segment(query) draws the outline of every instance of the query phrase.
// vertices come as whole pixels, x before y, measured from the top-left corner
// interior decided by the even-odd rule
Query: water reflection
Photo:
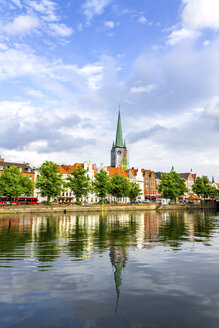
[[[131,246],[139,249],[146,248],[152,248],[158,245],[169,246],[175,250],[180,250],[184,242],[199,242],[209,245],[212,236],[217,226],[217,221],[212,213],[208,214],[199,212],[149,212],[147,213],[137,213],[110,214],[103,218],[99,215],[40,216],[18,217],[4,217],[0,218],[0,244],[1,264],[6,259],[9,261],[14,259],[14,256],[18,249],[28,244],[31,244],[31,257],[35,257],[38,261],[43,262],[53,261],[59,257],[64,252],[74,260],[87,260],[93,252],[101,254],[109,249],[110,253],[115,252],[123,254],[122,258],[127,259],[127,247]],[[116,260],[112,261],[120,256],[110,256],[112,265],[115,267]]]
[[[1,216],[0,221],[0,267],[1,273],[0,286],[3,290],[2,294],[7,300],[4,304],[9,303],[7,288],[12,285],[16,292],[22,299],[35,300],[38,296],[41,301],[47,298],[55,299],[61,297],[58,291],[63,291],[62,302],[68,304],[69,298],[73,303],[79,314],[88,310],[84,308],[87,299],[91,299],[89,307],[95,306],[93,301],[100,298],[102,307],[106,299],[100,297],[97,290],[103,290],[104,297],[113,294],[106,308],[111,304],[115,313],[125,313],[124,305],[129,292],[136,301],[136,305],[132,303],[136,311],[149,299],[155,299],[156,294],[164,300],[168,290],[174,289],[172,297],[179,298],[179,294],[187,291],[190,299],[195,296],[191,293],[191,287],[184,286],[184,280],[190,279],[181,277],[182,269],[178,263],[175,268],[167,255],[163,255],[166,251],[170,254],[178,254],[178,258],[185,264],[190,263],[191,259],[184,255],[195,251],[197,246],[199,253],[201,248],[209,249],[218,233],[218,216],[211,212],[155,212],[151,211],[146,213],[111,213],[102,218],[99,214],[51,216]],[[163,258],[168,261],[168,266],[158,268]],[[139,294],[142,298],[139,304],[135,295]],[[209,256],[207,266],[214,262]],[[168,277],[173,277],[173,272],[177,272],[173,281]],[[19,280],[24,275],[27,282]],[[181,278],[182,279],[181,284],[174,282]],[[162,276],[165,269],[169,274]],[[4,287],[5,281],[8,281],[8,287]],[[69,294],[69,288],[73,290],[73,294]],[[101,325],[96,324],[92,327],[101,327]],[[126,272],[131,278],[127,279]],[[34,287],[35,294],[31,294]],[[138,327],[145,327],[140,323]],[[140,260],[135,260],[138,255]],[[156,320],[151,322],[151,327]]]

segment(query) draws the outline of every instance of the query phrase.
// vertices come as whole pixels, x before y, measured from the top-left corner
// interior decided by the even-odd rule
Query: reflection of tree
[[[8,259],[9,261],[11,256],[12,258],[16,249],[17,248],[22,246],[23,248],[31,239],[31,220],[30,218],[30,223],[27,227],[22,219],[16,218],[10,218],[8,219],[0,219],[0,250],[1,256],[7,257],[7,261]]]
[[[159,228],[159,230],[160,240],[165,242],[175,249],[177,249],[181,244],[184,239],[185,236],[188,236],[188,230],[186,225],[184,219],[183,215],[174,214],[170,214],[169,219],[167,222],[163,222],[163,223]]]
[[[200,237],[202,239],[196,239],[196,241],[202,241],[204,242],[203,238],[205,238],[205,241],[209,240],[216,228],[216,219],[213,217],[208,215],[208,213],[203,214],[197,213],[194,216],[193,222],[194,226],[194,234],[196,237]]]
[[[80,222],[80,217],[78,216],[76,216],[76,220],[75,222],[74,229],[70,234],[70,240],[68,244],[69,251],[71,252],[71,256],[72,255],[76,258],[81,258],[83,254],[87,247],[88,243],[87,241],[89,228],[88,228],[86,224],[82,225]]]
[[[42,221],[40,225],[38,230],[34,232],[34,244],[35,254],[38,260],[44,262],[48,261],[52,261],[56,258],[59,257],[59,253],[57,243],[58,235],[59,237],[57,222],[54,217],[50,216],[46,218],[46,221]],[[43,223],[45,222],[46,224]]]
[[[183,242],[190,237],[190,239],[188,240],[205,243],[208,239],[209,240],[212,234],[215,229],[216,225],[214,217],[206,215],[206,214],[198,212],[185,212],[180,212],[172,213],[168,216],[168,220],[161,225],[159,229],[160,240],[168,244],[175,249],[178,249]],[[196,239],[195,237],[200,237],[200,239]]]

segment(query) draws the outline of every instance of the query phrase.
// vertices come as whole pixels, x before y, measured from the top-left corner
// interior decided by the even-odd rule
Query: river
[[[32,328],[37,327],[115,328],[193,327],[219,327],[219,213],[212,211],[149,211],[132,213],[128,212],[111,213],[103,217],[98,214],[80,214],[56,216],[39,215],[0,216],[0,327]]]

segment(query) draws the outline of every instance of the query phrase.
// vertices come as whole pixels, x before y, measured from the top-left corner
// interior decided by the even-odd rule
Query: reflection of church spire
[[[123,249],[119,250],[114,247],[111,247],[110,250],[110,260],[112,265],[114,269],[114,278],[117,296],[116,305],[115,311],[117,312],[119,300],[120,292],[120,287],[122,283],[121,275],[122,271],[125,267],[126,261],[127,261],[127,257],[124,250]]]

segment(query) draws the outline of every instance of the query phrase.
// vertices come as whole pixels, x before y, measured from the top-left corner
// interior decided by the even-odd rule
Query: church
[[[123,140],[122,130],[122,126],[121,119],[120,111],[119,109],[118,118],[116,135],[116,139],[115,143],[113,140],[113,143],[111,151],[111,167],[120,168],[124,170],[130,169],[129,168],[128,155],[128,151],[127,149],[125,140]]]

